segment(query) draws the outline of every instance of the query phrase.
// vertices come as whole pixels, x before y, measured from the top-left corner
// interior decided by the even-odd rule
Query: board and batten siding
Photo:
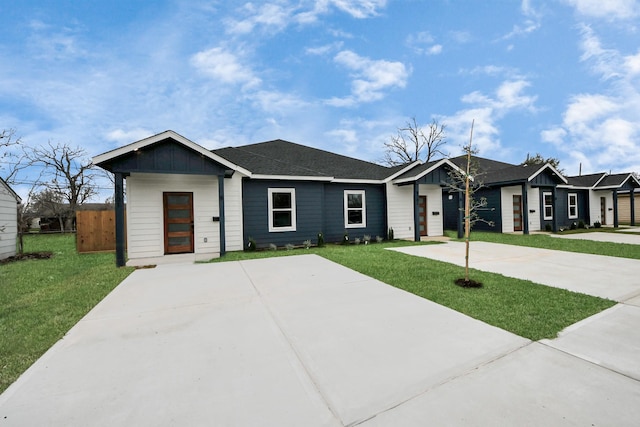
[[[413,228],[414,228],[413,185],[398,186],[391,183],[386,183],[387,193],[387,201],[388,227],[394,229],[394,237],[398,239],[414,239],[415,235]]]
[[[127,198],[127,251],[129,259],[164,256],[164,246],[163,192],[193,192],[194,228],[194,251],[197,259],[205,259],[217,256],[220,251],[220,244],[219,223],[213,221],[213,216],[219,216],[217,177],[208,175],[153,174],[133,174],[127,178],[126,186]]]
[[[242,189],[242,180],[244,176],[237,172],[230,178],[224,178],[224,197],[225,229],[226,251],[237,251],[243,249],[243,224],[242,201],[243,194]]]
[[[590,221],[592,226],[595,222],[599,222],[602,224],[613,225],[613,195],[610,190],[602,191],[596,191],[590,190],[589,200],[590,212]],[[601,197],[606,198],[606,207],[605,218],[602,218],[601,211]]]
[[[419,195],[423,196],[427,196],[427,236],[442,236],[444,227],[444,212],[442,200],[442,188],[438,185],[433,185],[419,184]]]
[[[4,259],[16,254],[16,243],[18,227],[17,220],[17,201],[13,194],[0,182],[0,259]]]

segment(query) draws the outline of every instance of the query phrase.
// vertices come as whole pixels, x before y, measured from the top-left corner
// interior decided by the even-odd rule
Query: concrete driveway
[[[640,245],[640,228],[625,228],[620,230],[620,233],[602,232],[595,232],[571,234],[550,234],[551,237],[567,239],[600,241],[603,242],[622,243]],[[636,233],[634,234],[626,234],[628,233]]]
[[[169,265],[134,272],[25,373],[0,398],[0,426],[162,426],[166,425],[267,426],[294,426],[555,425],[636,425],[640,415],[640,376],[633,370],[622,372],[617,365],[603,366],[573,353],[571,341],[562,349],[540,342],[532,342],[387,285],[314,255],[215,264]]]

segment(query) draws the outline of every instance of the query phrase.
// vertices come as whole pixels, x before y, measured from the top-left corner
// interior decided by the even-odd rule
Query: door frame
[[[428,206],[428,199],[426,195],[419,195],[418,206],[418,222],[419,232],[420,236],[428,236],[428,214],[427,210]],[[424,209],[422,215],[420,212],[420,207],[424,204]],[[424,225],[424,230],[420,229],[420,225]]]
[[[193,192],[163,192],[163,214],[164,222],[163,226],[164,242],[164,254],[194,253],[194,223],[193,200]],[[169,218],[169,210],[168,198],[172,196],[189,196],[189,203],[182,205],[170,205],[172,206],[176,206],[182,210],[188,209],[190,212],[188,218]],[[172,237],[188,237],[190,238],[190,245],[176,245],[175,248],[170,247],[169,240]],[[188,231],[169,232],[169,224],[189,224],[190,226]]]
[[[523,226],[523,196],[520,194],[513,194],[512,197],[513,221],[513,231],[515,232],[519,231],[523,231],[524,227]],[[519,216],[519,227],[516,227],[516,214],[520,215]],[[518,199],[518,205],[516,211],[516,199]]]

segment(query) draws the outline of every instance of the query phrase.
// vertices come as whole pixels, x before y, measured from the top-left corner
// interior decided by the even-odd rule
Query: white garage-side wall
[[[243,249],[243,230],[242,207],[242,175],[236,171],[232,177],[224,179],[224,198],[226,251],[238,251]]]
[[[516,185],[518,186],[501,187],[501,203],[502,233],[508,233],[514,232],[514,228],[513,195],[522,195],[522,185]],[[540,231],[540,196],[539,189],[527,186],[527,194],[528,224],[529,232],[536,231]],[[523,202],[523,210],[522,214],[524,219],[525,212],[524,201]]]
[[[0,259],[4,259],[16,254],[16,243],[18,227],[17,226],[17,201],[13,194],[0,181]]]
[[[127,214],[127,253],[129,259],[164,256],[164,246],[163,192],[193,192],[194,226],[194,250],[197,259],[205,259],[217,256],[220,251],[220,245],[219,222],[213,222],[213,216],[219,216],[218,191],[217,176],[166,174],[132,174],[126,180]]]
[[[595,222],[599,222],[603,225],[613,225],[614,220],[613,213],[613,195],[611,191],[592,191],[591,189],[589,199],[591,226]],[[605,218],[602,218],[601,211],[601,197],[606,198],[606,207]]]
[[[509,233],[514,232],[514,223],[513,200],[513,195],[522,195],[522,188],[521,184],[516,186],[502,187],[501,190],[501,203],[502,233]]]
[[[413,185],[400,186],[389,183],[386,184],[387,196],[387,218],[388,226],[394,230],[394,237],[398,239],[409,239],[413,240],[415,236],[414,231]]]
[[[431,185],[419,184],[419,195],[423,196],[427,196],[427,236],[442,236],[444,233],[443,228],[444,215],[442,201],[442,188],[437,185]]]
[[[541,231],[541,219],[542,209],[540,197],[540,188],[532,188],[528,187],[527,190],[528,197],[527,198],[529,212],[528,213],[529,232],[537,231]]]

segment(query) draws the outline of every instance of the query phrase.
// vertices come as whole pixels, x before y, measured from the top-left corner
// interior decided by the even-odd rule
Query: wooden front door
[[[193,193],[183,192],[168,192],[163,193],[164,205],[164,228],[165,254],[190,253],[194,253],[194,228],[193,205]]]
[[[513,195],[513,219],[514,231],[523,231],[522,216],[522,195]]]
[[[601,220],[601,225],[606,225],[606,197],[601,197],[600,200]]]
[[[427,196],[419,196],[419,202],[418,206],[419,214],[419,226],[420,236],[428,236],[427,223]]]

